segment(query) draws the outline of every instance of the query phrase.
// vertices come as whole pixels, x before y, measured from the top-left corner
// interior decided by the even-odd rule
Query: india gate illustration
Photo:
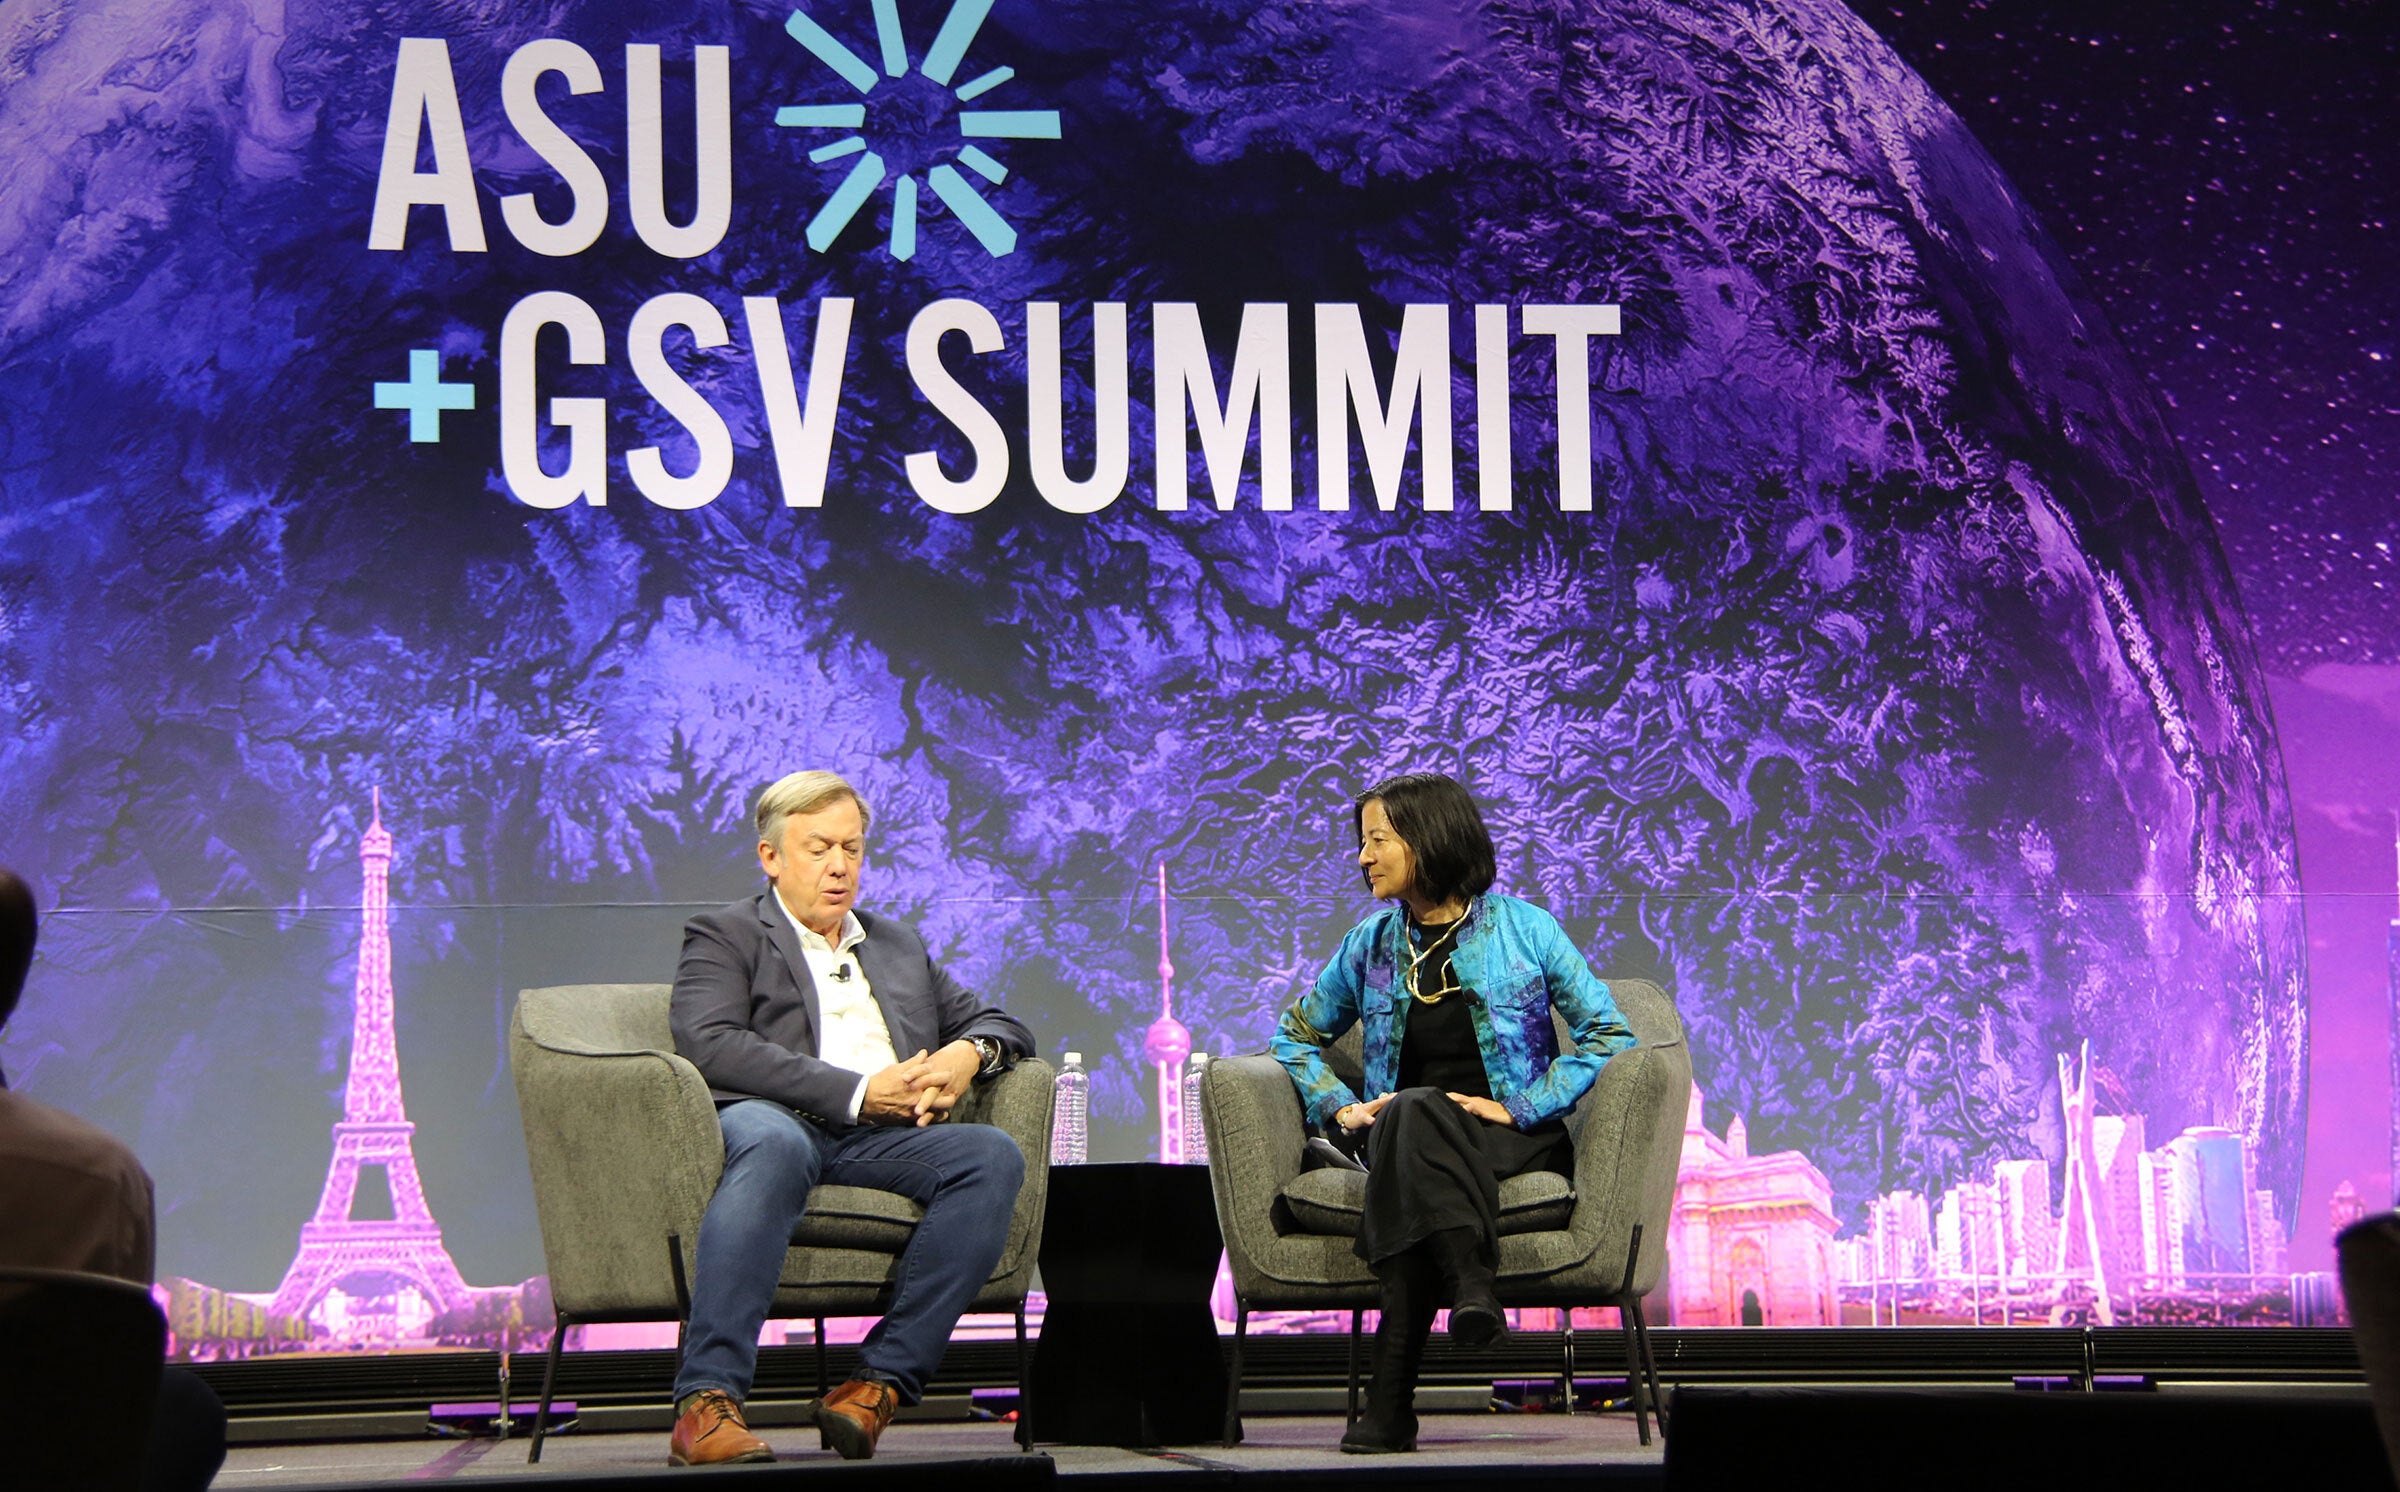
[[[380,823],[380,789],[376,790],[371,824],[362,837],[362,922],[344,1115],[334,1126],[332,1159],[315,1215],[301,1228],[299,1248],[268,1308],[274,1316],[306,1318],[328,1345],[395,1345],[425,1341],[435,1317],[470,1304],[479,1293],[465,1283],[443,1244],[440,1228],[427,1206],[413,1154],[413,1125],[406,1116],[396,1051],[388,894],[393,839]],[[361,1179],[383,1183],[368,1189],[369,1204],[361,1217]]]

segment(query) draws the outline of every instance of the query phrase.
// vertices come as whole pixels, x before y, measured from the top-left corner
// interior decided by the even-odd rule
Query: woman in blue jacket
[[[1341,1440],[1344,1452],[1381,1453],[1415,1449],[1414,1385],[1435,1312],[1448,1303],[1452,1337],[1469,1347],[1488,1344],[1506,1329],[1494,1288],[1499,1180],[1540,1169],[1572,1174],[1572,1148],[1563,1120],[1611,1055],[1635,1043],[1610,994],[1548,912],[1491,890],[1496,856],[1480,810],[1462,786],[1444,775],[1417,772],[1386,781],[1355,800],[1358,864],[1371,894],[1397,903],[1354,927],[1316,981],[1280,1020],[1271,1051],[1293,1076],[1309,1119],[1354,1151],[1363,1141],[1369,1180],[1356,1251],[1378,1275],[1381,1309],[1367,1409]],[[1352,1092],[1323,1062],[1324,1047],[1362,1020],[1366,1096]],[[1552,1010],[1566,1016],[1573,1046],[1559,1049]]]

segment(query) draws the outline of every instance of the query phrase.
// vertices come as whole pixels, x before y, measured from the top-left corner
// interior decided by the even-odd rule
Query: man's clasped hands
[[[911,1124],[920,1127],[943,1121],[980,1071],[982,1056],[974,1045],[962,1039],[930,1053],[923,1049],[869,1076],[858,1117],[860,1124]]]

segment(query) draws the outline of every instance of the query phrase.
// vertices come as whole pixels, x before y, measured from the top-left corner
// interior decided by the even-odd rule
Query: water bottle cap
[[[1069,1064],[1080,1064],[1082,1059],[1080,1052],[1069,1050],[1064,1053],[1064,1061]]]
[[[1195,1049],[1190,1055],[1189,1061],[1195,1066],[1203,1065],[1210,1060],[1208,1052]]]

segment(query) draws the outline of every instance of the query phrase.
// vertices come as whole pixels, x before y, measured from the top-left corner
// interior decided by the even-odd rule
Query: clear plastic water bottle
[[[1064,1055],[1064,1064],[1055,1079],[1054,1120],[1051,1160],[1053,1165],[1082,1164],[1088,1160],[1088,1108],[1089,1078],[1078,1051],[1067,1051]]]
[[[1207,1053],[1195,1050],[1190,1054],[1182,1078],[1182,1109],[1183,1155],[1186,1164],[1207,1165],[1209,1158],[1201,1105],[1201,1090],[1204,1071],[1210,1059]]]

